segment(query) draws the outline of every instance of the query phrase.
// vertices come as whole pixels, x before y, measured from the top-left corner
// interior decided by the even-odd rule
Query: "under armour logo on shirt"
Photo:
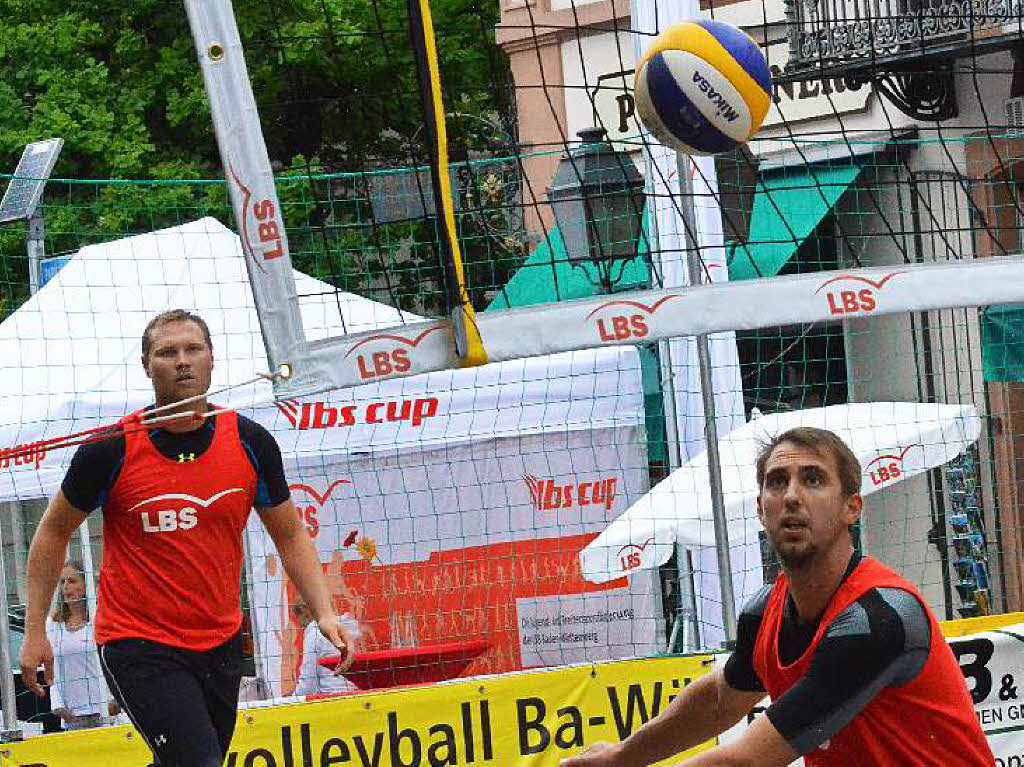
[[[178,458],[178,463],[191,462],[195,461],[195,453],[179,453]]]
[[[159,746],[167,743],[167,739],[165,735],[161,734],[156,736],[154,740],[155,745]]]

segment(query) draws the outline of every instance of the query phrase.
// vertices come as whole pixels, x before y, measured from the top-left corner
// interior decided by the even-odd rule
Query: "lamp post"
[[[569,262],[574,266],[592,265],[597,273],[596,281],[588,275],[588,279],[606,293],[612,293],[614,284],[622,277],[627,262],[636,258],[641,231],[645,181],[632,160],[624,153],[617,151],[605,138],[605,130],[601,128],[586,128],[578,133],[581,143],[561,157],[548,192],[557,226],[562,236]]]

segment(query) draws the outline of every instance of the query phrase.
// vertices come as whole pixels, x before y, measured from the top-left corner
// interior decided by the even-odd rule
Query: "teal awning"
[[[983,380],[987,382],[1024,382],[1024,304],[1008,304],[987,307],[981,315]]]
[[[748,243],[736,247],[729,266],[730,280],[738,280],[775,276],[793,255],[801,244],[815,229],[857,177],[862,168],[854,162],[840,165],[811,165],[766,172],[760,175],[751,214]]]
[[[588,277],[597,280],[594,270],[587,266],[575,267],[569,262],[562,236],[558,228],[551,228],[545,240],[540,243],[489,305],[485,311],[497,310],[588,297],[596,294],[598,290]],[[649,278],[645,255],[647,251],[646,238],[640,238],[638,257],[626,263],[621,279],[615,285],[625,290],[628,286],[646,285]]]

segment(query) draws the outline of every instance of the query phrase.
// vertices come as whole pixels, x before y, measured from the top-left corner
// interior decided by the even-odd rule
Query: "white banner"
[[[680,288],[691,284],[687,259],[699,259],[699,284],[723,283],[728,280],[716,169],[713,157],[685,157],[648,135],[646,145],[648,179],[647,188],[652,228],[650,245],[664,289]],[[706,449],[704,403],[696,338],[678,335],[660,346],[660,353],[670,362],[672,406],[680,465]],[[734,331],[729,331],[708,337],[711,385],[717,432],[722,435],[745,423],[742,382]],[[697,619],[703,627],[702,647],[716,647],[725,637],[718,563],[715,551],[705,552],[695,551]],[[685,20],[702,18],[696,0],[633,0],[636,57],[639,61],[652,36]]]
[[[598,587],[585,583],[578,565],[579,550],[648,489],[644,428],[633,426],[593,431],[526,435],[416,450],[406,449],[331,460],[312,455],[287,468],[293,497],[328,576],[336,612],[352,614],[362,627],[365,652],[480,638],[491,644],[465,673],[496,673],[535,665],[649,655],[663,647],[652,573]],[[272,543],[255,515],[246,531],[253,583],[251,602],[263,673],[275,695],[290,694],[300,658],[302,627],[288,610],[298,595],[287,581]]]
[[[995,755],[997,766],[1024,765],[1024,684],[1022,657],[1024,657],[1024,623],[1002,629],[950,639],[949,642],[966,678],[979,719]]]
[[[1016,257],[991,257],[973,261],[905,265],[883,268],[864,268],[663,290],[636,291],[627,295],[605,296],[479,315],[478,324],[491,361],[611,345],[625,345],[690,335],[820,321],[833,321],[915,311],[1019,302],[1024,301],[1024,259]],[[310,355],[331,385],[342,387],[365,381],[397,377],[450,368],[456,365],[447,322],[426,322],[407,325],[396,331],[366,333],[310,344]]]
[[[238,387],[268,367],[238,236],[209,218],[176,227],[83,248],[50,282],[0,325],[0,356],[9,361],[6,376],[0,376],[0,501],[48,497],[58,488],[74,450],[48,449],[46,441],[105,425],[152,402],[152,385],[140,363],[141,334],[152,316],[171,308],[186,308],[201,315],[209,325],[216,360],[212,383],[216,405],[237,409],[266,426],[278,440],[283,452],[323,460],[324,454],[403,448],[421,449],[426,445],[549,431],[586,430],[644,423],[639,356],[633,348],[598,349],[432,373],[426,376],[376,382],[301,400],[285,399],[274,404],[269,381]],[[299,272],[292,273],[303,297],[299,303],[306,329],[314,337],[327,337],[350,331],[390,328],[404,316],[393,308],[336,289]]]

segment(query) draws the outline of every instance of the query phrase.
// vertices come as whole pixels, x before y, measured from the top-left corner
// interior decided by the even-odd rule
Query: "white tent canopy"
[[[755,574],[760,576],[759,523],[756,506],[757,486],[754,463],[762,446],[789,429],[806,426],[831,430],[847,444],[862,464],[861,495],[868,495],[950,461],[978,440],[982,424],[974,406],[907,402],[856,403],[778,413],[757,418],[721,437],[719,447],[723,473],[723,493],[731,545],[753,547],[756,558]],[[606,529],[580,555],[581,569],[588,580],[599,583],[618,578],[635,569],[656,567],[666,563],[678,545],[697,548],[714,546],[713,519],[707,452],[702,452],[662,481]],[[623,548],[636,556],[626,567],[622,559]],[[894,463],[899,471],[879,475],[879,467],[887,468]]]
[[[0,353],[7,362],[0,384],[0,447],[30,444],[107,423],[152,401],[152,389],[140,363],[142,331],[150,318],[161,311],[179,307],[201,314],[210,326],[215,352],[213,389],[240,384],[267,370],[265,352],[238,237],[213,218],[206,218],[186,225],[83,248],[53,279],[0,326]],[[321,396],[319,417],[311,403],[287,403],[275,409],[270,384],[265,381],[231,390],[214,398],[218,404],[241,409],[275,432],[290,463],[303,456],[401,449],[556,430],[591,430],[643,423],[643,408],[638,357],[633,348],[609,348],[553,355],[377,383]],[[348,293],[298,272],[295,273],[307,340],[394,326],[423,319]],[[47,496],[57,489],[73,451],[66,449],[0,462],[0,502]],[[300,428],[303,416],[312,426],[330,422],[333,413],[338,428]]]
[[[728,526],[734,592],[738,608],[763,585],[762,558],[756,500],[758,492],[755,464],[760,447],[787,430],[801,425],[833,430],[852,450],[862,465],[861,494],[869,495],[949,462],[978,440],[982,424],[974,406],[942,403],[874,402],[807,409],[762,416],[724,435],[718,442],[722,465],[723,498]],[[692,550],[700,560],[696,589],[698,612],[705,626],[705,646],[712,646],[722,639],[721,596],[717,563],[707,453],[703,452],[668,476],[621,515],[580,553],[579,561],[584,577],[597,584],[664,564],[679,546]]]
[[[211,398],[267,426],[280,444],[293,497],[325,568],[340,568],[355,580],[333,598],[352,599],[338,611],[350,610],[382,648],[397,639],[386,634],[392,620],[408,622],[424,605],[360,582],[360,567],[369,567],[347,543],[353,531],[376,542],[375,574],[415,571],[428,584],[439,560],[470,581],[491,564],[504,569],[509,550],[518,546],[518,565],[536,572],[556,571],[572,562],[584,536],[596,534],[648,489],[642,389],[638,354],[630,347],[551,355],[396,379],[276,403],[268,381],[233,388]],[[106,424],[151,402],[153,392],[140,363],[142,329],[156,313],[175,307],[200,313],[210,325],[215,361],[213,389],[240,384],[267,370],[264,345],[238,238],[214,219],[81,249],[60,273],[0,327],[0,350],[11,363],[0,380],[0,447],[31,444]],[[502,671],[559,660],[580,661],[650,654],[660,643],[653,577],[643,574],[597,593],[569,582],[552,598],[506,582],[481,596],[503,622],[491,626],[489,670]],[[290,627],[288,587],[269,537],[253,515],[247,530],[249,602],[262,675],[277,693],[283,690],[288,664],[279,640]],[[295,272],[300,308],[309,341],[395,326],[414,318]],[[47,497],[58,488],[74,450],[64,449],[0,461],[0,502]],[[526,621],[627,611],[642,617],[602,626],[599,639],[540,646],[520,626]],[[447,641],[467,628],[426,629],[420,623],[420,641]]]

